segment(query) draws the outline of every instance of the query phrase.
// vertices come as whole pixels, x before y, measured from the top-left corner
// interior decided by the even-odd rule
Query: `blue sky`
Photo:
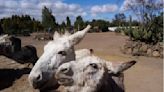
[[[69,3],[74,3],[82,5],[80,6],[84,6],[89,5],[87,6],[91,5],[90,6],[96,5],[100,5],[109,4],[109,3],[112,4],[119,4],[120,6],[121,2],[122,4],[124,0],[84,0],[86,1],[82,0],[63,0],[64,2]]]
[[[6,17],[10,17],[10,16],[15,14],[18,15],[27,14],[36,19],[41,20],[41,12],[43,7],[45,6],[51,9],[53,14],[56,18],[57,22],[61,23],[61,22],[65,20],[66,16],[68,16],[72,19],[70,20],[75,20],[75,19],[78,15],[82,16],[84,20],[100,19],[109,20],[109,21],[113,19],[115,14],[122,12],[128,17],[129,15],[129,13],[124,11],[127,9],[126,5],[132,1],[137,1],[135,0],[0,0],[0,18]]]
[[[118,8],[113,11],[112,11],[108,10],[110,11],[98,12],[97,10],[96,15],[96,16],[86,16],[86,19],[92,19],[94,17],[94,18],[103,19],[111,20],[114,16],[115,14],[120,12],[119,8],[121,7],[124,1],[125,0],[84,0],[86,1],[80,0],[64,0],[65,2],[70,3],[74,2],[75,3],[81,5],[82,8],[87,10],[89,15],[91,11],[89,10],[93,8],[92,7],[96,6],[100,6],[100,7],[104,5],[106,5],[111,6],[112,9],[112,5],[114,8],[113,4],[114,5]]]

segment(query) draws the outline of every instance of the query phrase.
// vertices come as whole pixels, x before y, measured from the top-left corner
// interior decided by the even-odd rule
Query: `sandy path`
[[[162,59],[157,58],[145,57],[133,57],[129,55],[125,55],[120,52],[120,48],[124,43],[127,38],[127,37],[108,32],[109,33],[90,33],[86,35],[86,36],[81,43],[76,46],[76,49],[83,48],[90,48],[94,49],[96,55],[111,61],[120,61],[137,60],[138,62],[135,66],[125,72],[125,82],[126,92],[162,92],[162,81],[163,75],[162,77],[163,64]],[[30,87],[28,82],[27,79],[28,74],[25,74],[28,72],[28,68],[27,71],[25,68],[26,72],[23,69],[23,74],[12,80],[12,84],[7,88],[3,88],[3,90],[0,90],[0,92],[33,92],[32,88]],[[43,46],[48,42],[42,41],[36,41],[31,38],[33,37],[21,37],[23,45],[31,44],[32,45],[36,46],[38,51],[38,55],[40,56],[43,51]],[[4,69],[13,68],[13,67],[18,70],[19,69],[23,67],[22,65],[16,64],[8,66],[7,64],[12,61],[11,60],[4,57],[0,57],[0,70]],[[0,75],[0,89],[3,84],[1,82],[4,76],[1,73]],[[10,76],[10,74],[6,74],[9,76]],[[6,61],[5,63],[3,62]]]

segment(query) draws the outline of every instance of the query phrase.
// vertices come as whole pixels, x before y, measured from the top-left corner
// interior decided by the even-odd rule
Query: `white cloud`
[[[118,8],[119,7],[115,4],[108,4],[104,5],[101,5],[103,6],[96,5],[91,8],[91,11],[92,15],[95,15],[99,13],[106,13],[115,12]]]
[[[53,16],[54,14],[57,20],[64,20],[66,16],[70,16],[70,17],[79,15],[84,16],[87,14],[81,7],[80,5],[76,4],[69,4],[65,3],[61,0],[0,0],[0,18],[7,17],[8,17],[14,14],[20,15],[23,14],[29,14],[31,16],[36,18],[37,19],[41,19],[41,13],[42,13],[41,11],[44,6],[45,6],[51,9],[53,14]],[[57,19],[58,18],[64,18],[62,19]],[[58,21],[60,22],[62,21]]]
[[[34,3],[25,1],[23,1],[20,3],[20,7],[24,9],[36,9],[36,5]]]
[[[19,2],[17,2],[13,0],[5,0],[4,3],[5,7],[8,8],[17,8],[19,6]],[[2,3],[4,2],[2,1],[1,1]]]
[[[135,6],[135,5],[140,3],[136,2],[141,0],[124,0],[124,1],[121,7],[120,8],[120,12],[124,12],[128,10],[129,8],[129,6]]]

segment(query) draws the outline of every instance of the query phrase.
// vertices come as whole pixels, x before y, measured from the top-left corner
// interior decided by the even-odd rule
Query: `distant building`
[[[108,27],[108,30],[113,32],[119,27]]]
[[[129,28],[129,26],[125,27],[108,27],[108,30],[114,32],[115,32],[117,28]],[[138,26],[132,26],[132,28],[138,28]]]

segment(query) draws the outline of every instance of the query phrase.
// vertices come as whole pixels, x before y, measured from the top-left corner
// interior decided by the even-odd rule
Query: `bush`
[[[117,28],[116,28],[115,32],[118,33],[124,32],[127,36],[128,34],[127,28],[128,29],[129,28],[123,27],[119,27]]]
[[[129,36],[131,40],[144,42],[150,44],[155,44],[159,42],[162,42],[163,40],[163,20],[162,22],[163,18],[163,14],[161,14],[161,15],[154,18],[155,19],[151,21],[147,24],[145,26],[141,25],[137,28],[132,28],[130,25],[130,28],[125,28],[127,29],[123,30],[125,35],[128,35]]]
[[[122,32],[121,31],[121,28],[116,28],[115,32],[118,33]]]

